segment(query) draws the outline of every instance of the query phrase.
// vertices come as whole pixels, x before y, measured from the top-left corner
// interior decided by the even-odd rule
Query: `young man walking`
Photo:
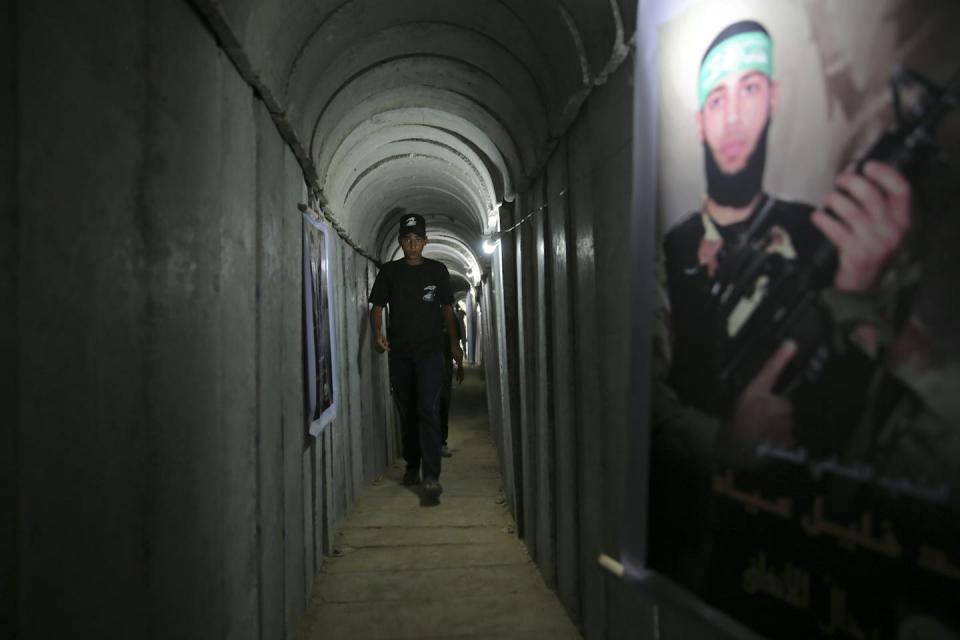
[[[401,422],[403,455],[407,464],[403,482],[407,485],[418,484],[422,469],[423,489],[427,496],[437,498],[443,490],[440,484],[442,438],[439,411],[445,371],[444,355],[446,339],[454,360],[462,367],[463,354],[459,344],[452,307],[453,299],[448,269],[442,263],[422,256],[427,240],[424,217],[411,213],[401,219],[397,238],[405,257],[382,265],[369,296],[372,307],[370,315],[376,349],[380,352],[388,352],[390,381]],[[382,335],[383,309],[389,305],[388,336]],[[445,324],[449,338],[445,338],[443,330]]]

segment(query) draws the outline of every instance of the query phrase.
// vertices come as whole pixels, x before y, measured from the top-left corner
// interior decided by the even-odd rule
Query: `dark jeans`
[[[394,398],[401,420],[403,454],[408,471],[422,468],[423,477],[439,478],[441,467],[441,435],[439,413],[440,397],[442,392],[444,369],[442,351],[412,355],[389,354],[390,379]]]
[[[452,381],[454,369],[452,358],[450,355],[445,355],[444,371],[440,401],[440,417],[442,444],[444,447],[447,443],[449,428],[449,414],[452,391]]]

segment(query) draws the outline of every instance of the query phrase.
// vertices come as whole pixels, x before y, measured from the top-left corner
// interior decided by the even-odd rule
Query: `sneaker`
[[[405,486],[409,486],[416,485],[420,483],[419,470],[415,469],[407,469],[403,475],[402,484]]]
[[[423,483],[423,490],[425,494],[430,497],[438,497],[442,492],[442,487],[436,478],[430,477],[425,477]]]
[[[452,452],[448,446],[444,444],[441,449],[441,453],[442,457],[450,457],[452,456]]]

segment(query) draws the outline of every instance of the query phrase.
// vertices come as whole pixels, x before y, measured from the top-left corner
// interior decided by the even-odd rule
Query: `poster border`
[[[326,272],[328,299],[327,310],[331,348],[331,392],[332,402],[317,418],[309,423],[309,434],[314,437],[321,435],[336,417],[339,403],[339,365],[336,316],[336,294],[334,273],[335,269],[335,261],[331,259],[333,254],[333,247],[329,225],[303,212],[303,221],[321,233],[327,258],[327,267]],[[317,401],[315,379],[317,375],[315,353],[317,347],[312,329],[314,320],[313,289],[312,282],[305,282],[303,290],[305,298],[306,342],[307,367],[308,409],[315,407]],[[305,280],[307,275],[313,276],[310,267],[310,248],[308,236],[303,233],[303,260]]]

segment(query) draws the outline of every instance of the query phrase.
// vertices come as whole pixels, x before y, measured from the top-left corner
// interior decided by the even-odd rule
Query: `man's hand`
[[[464,380],[463,358],[463,351],[457,339],[453,339],[450,341],[451,353],[452,357],[457,367],[456,377],[459,385]]]
[[[837,248],[840,259],[833,286],[842,291],[865,291],[875,284],[890,257],[900,246],[911,222],[911,188],[905,178],[891,166],[877,162],[867,162],[861,175],[849,168],[837,178],[834,190],[824,198],[823,206],[836,213],[834,218],[821,209],[813,213],[812,222]]]
[[[750,450],[762,441],[784,446],[790,446],[793,438],[793,408],[790,401],[772,393],[779,377],[796,352],[796,343],[789,341],[782,344],[761,369],[737,400],[734,415],[726,434],[723,435],[724,444],[738,450]]]
[[[376,305],[372,305],[370,312],[370,318],[372,333],[374,337],[374,347],[378,353],[390,352],[390,347],[389,342],[383,334],[383,307]]]

